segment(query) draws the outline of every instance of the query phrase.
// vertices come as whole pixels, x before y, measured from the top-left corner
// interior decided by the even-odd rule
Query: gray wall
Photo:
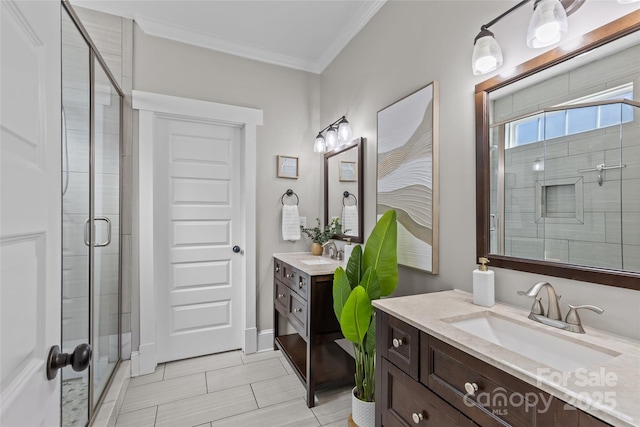
[[[306,237],[295,243],[283,241],[281,235],[281,196],[289,187],[299,195],[299,215],[307,217],[307,224],[315,224],[315,217],[321,217],[323,203],[322,180],[323,156],[313,152],[313,143],[320,128],[319,113],[319,75],[275,66],[147,35],[136,26],[134,32],[134,65],[133,86],[136,90],[262,109],[264,113],[264,125],[257,128],[257,188],[257,275],[255,282],[249,278],[247,286],[257,286],[257,325],[259,331],[272,329],[273,307],[273,282],[272,253],[309,251],[310,242]],[[277,155],[298,156],[300,176],[297,180],[277,178]]]
[[[375,222],[376,182],[376,112],[434,80],[440,81],[440,271],[436,276],[401,267],[398,295],[420,293],[453,288],[472,291],[471,273],[475,266],[475,146],[474,85],[491,76],[473,76],[470,65],[473,40],[482,25],[512,6],[512,2],[458,1],[430,1],[412,2],[391,0],[382,8],[321,75],[321,123],[343,115],[348,116],[354,135],[367,137],[365,179],[365,234],[369,233]],[[500,269],[496,269],[496,297],[498,301],[528,309],[531,302],[516,295],[516,290],[525,289],[539,280],[549,280],[563,297],[563,304],[597,304],[605,309],[603,316],[587,313],[582,317],[584,324],[636,339],[640,339],[640,292],[600,285]],[[542,52],[526,48],[525,37],[530,8],[524,7],[491,28],[501,45],[505,58],[504,71]],[[621,5],[615,2],[589,1],[571,17],[569,40],[636,9],[637,5]]]
[[[134,31],[134,62],[133,87],[138,90],[264,109],[264,126],[258,128],[258,192],[257,255],[258,330],[269,330],[272,326],[272,253],[308,250],[309,241],[283,242],[280,237],[280,197],[287,188],[293,188],[300,197],[300,211],[309,224],[322,215],[322,157],[311,150],[318,129],[345,114],[354,128],[354,136],[367,137],[365,177],[365,234],[369,233],[375,221],[376,112],[433,80],[440,81],[440,166],[440,274],[436,276],[402,268],[398,295],[456,288],[471,291],[471,273],[475,266],[475,193],[474,86],[486,78],[472,76],[470,65],[473,38],[481,26],[511,6],[511,2],[437,1],[405,2],[392,0],[386,4],[320,76],[257,62],[146,35],[136,27]],[[518,298],[515,293],[543,278],[554,284],[565,302],[598,304],[607,310],[601,317],[586,312],[583,323],[626,336],[640,339],[640,292],[504,270],[496,269],[496,297],[500,301],[527,309],[531,302]],[[504,52],[506,70],[541,52],[526,48],[524,41],[529,10],[525,7],[494,27]],[[635,6],[590,0],[570,20],[572,38],[633,10]],[[300,157],[301,177],[297,180],[276,179],[276,158],[278,154]]]

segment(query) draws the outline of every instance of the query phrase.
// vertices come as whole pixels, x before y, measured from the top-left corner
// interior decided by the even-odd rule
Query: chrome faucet
[[[337,247],[334,242],[330,240],[323,244],[323,248],[328,246],[329,250],[329,257],[332,259],[336,259],[338,254],[338,250]]]
[[[579,309],[589,309],[601,315],[605,310],[595,306],[589,305],[574,306],[570,304],[568,305],[570,309],[564,321],[562,319],[559,303],[561,296],[557,295],[552,285],[547,282],[542,281],[537,283],[527,291],[518,291],[518,295],[522,295],[534,298],[534,302],[531,308],[531,311],[528,317],[533,320],[547,325],[577,333],[585,333],[584,329],[577,311]],[[542,288],[546,288],[548,299],[548,307],[546,315],[542,306],[541,300],[538,295]]]

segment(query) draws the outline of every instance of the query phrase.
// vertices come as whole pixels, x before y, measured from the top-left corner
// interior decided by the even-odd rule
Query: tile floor
[[[351,410],[350,387],[317,393],[317,400],[315,408],[307,408],[304,396],[306,390],[278,350],[245,355],[240,350],[226,353],[167,363],[159,365],[155,373],[131,379],[115,427],[179,426],[198,427],[242,426],[277,427],[290,426],[305,427],[310,426],[345,427]]]

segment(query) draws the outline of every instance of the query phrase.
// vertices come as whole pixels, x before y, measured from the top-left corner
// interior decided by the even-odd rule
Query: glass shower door
[[[96,400],[102,394],[120,356],[119,318],[120,250],[119,234],[120,223],[120,97],[98,61],[94,60],[93,112],[94,116],[94,172],[93,176],[94,228],[95,232],[93,266],[93,309],[92,313],[93,335],[92,341],[94,362],[93,367],[93,392]]]
[[[62,17],[62,185],[63,213],[62,236],[63,245],[62,312],[62,332],[63,352],[71,353],[79,343],[89,343],[92,348],[92,359],[88,370],[77,372],[66,366],[62,373],[62,426],[85,426],[95,414],[95,410],[120,358],[120,198],[121,96],[102,67],[97,55],[71,16],[63,10]]]
[[[89,328],[89,309],[90,287],[89,267],[90,249],[86,241],[90,215],[90,86],[90,48],[67,13],[62,13],[62,210],[62,243],[62,351],[70,354],[79,343],[90,343]],[[89,418],[89,370],[78,372],[73,371],[70,365],[62,369],[62,426],[85,426]]]

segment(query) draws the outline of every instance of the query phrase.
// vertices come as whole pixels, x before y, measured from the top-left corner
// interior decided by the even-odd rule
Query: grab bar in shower
[[[111,243],[112,229],[112,225],[110,219],[107,217],[100,216],[102,217],[95,217],[95,221],[105,221],[107,224],[107,241],[100,243],[95,243],[93,247],[103,247],[107,246]],[[89,223],[90,219],[88,217],[85,221],[84,236],[84,242],[86,246],[90,246],[89,235]]]

